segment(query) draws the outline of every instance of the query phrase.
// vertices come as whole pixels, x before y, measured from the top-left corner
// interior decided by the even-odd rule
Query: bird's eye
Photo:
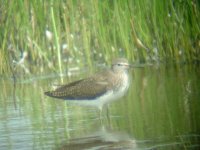
[[[117,64],[117,66],[121,66],[121,64]]]

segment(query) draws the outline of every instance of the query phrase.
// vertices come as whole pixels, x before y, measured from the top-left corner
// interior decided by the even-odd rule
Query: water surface
[[[59,83],[60,79],[58,76],[46,76],[18,78],[15,85],[13,78],[6,78],[2,76],[0,80],[1,93],[0,94],[0,149],[56,149],[136,149],[200,149],[200,89],[200,69],[196,66],[186,65],[166,66],[163,65],[159,66],[154,66],[137,69],[129,73],[132,77],[132,83],[127,95],[109,106],[109,120],[107,117],[104,109],[104,118],[100,121],[98,117],[98,112],[95,108],[75,106],[61,100],[57,100],[44,96],[44,91],[51,89],[51,84]],[[64,78],[64,82],[70,82],[87,76],[80,74],[79,75]]]

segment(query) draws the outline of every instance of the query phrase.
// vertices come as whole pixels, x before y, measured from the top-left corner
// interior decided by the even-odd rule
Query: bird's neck
[[[112,68],[113,73],[121,75],[128,75],[128,70],[126,70],[116,69]]]

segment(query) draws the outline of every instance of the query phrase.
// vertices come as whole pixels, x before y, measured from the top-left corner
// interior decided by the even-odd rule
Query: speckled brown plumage
[[[113,61],[111,68],[102,72],[96,74],[90,77],[76,81],[67,84],[60,87],[53,91],[51,91],[45,92],[45,94],[51,97],[67,100],[74,100],[85,101],[84,105],[85,104],[99,107],[100,109],[102,108],[104,104],[119,98],[123,96],[127,90],[129,86],[129,80],[128,73],[129,65],[127,60],[123,58],[121,58]],[[87,102],[90,101],[90,103]]]
[[[106,71],[95,75],[88,78],[76,81],[62,86],[58,88],[54,91],[51,91],[45,92],[45,94],[51,97],[55,97],[56,98],[72,100],[77,99],[75,100],[89,99],[87,100],[94,99],[100,96],[108,91],[113,88],[114,85],[117,84],[117,83],[114,72],[108,70]],[[116,80],[115,82],[112,81],[115,80]]]

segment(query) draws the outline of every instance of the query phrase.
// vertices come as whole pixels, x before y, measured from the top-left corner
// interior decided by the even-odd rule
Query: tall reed
[[[132,1],[130,0],[103,1],[93,0],[85,0],[81,1],[67,0],[53,1],[49,2],[45,1],[32,1],[22,0],[17,3],[13,1],[0,1],[0,9],[1,13],[0,26],[0,73],[10,73],[13,67],[21,73],[26,72],[35,74],[40,73],[47,69],[50,69],[61,74],[68,68],[76,66],[82,67],[86,65],[92,66],[94,61],[106,61],[108,64],[113,57],[127,57],[133,61],[145,62],[149,61],[162,62],[199,62],[200,58],[199,47],[200,27],[199,2],[196,0],[175,1],[171,0],[167,1],[151,0],[153,1],[141,0]]]

